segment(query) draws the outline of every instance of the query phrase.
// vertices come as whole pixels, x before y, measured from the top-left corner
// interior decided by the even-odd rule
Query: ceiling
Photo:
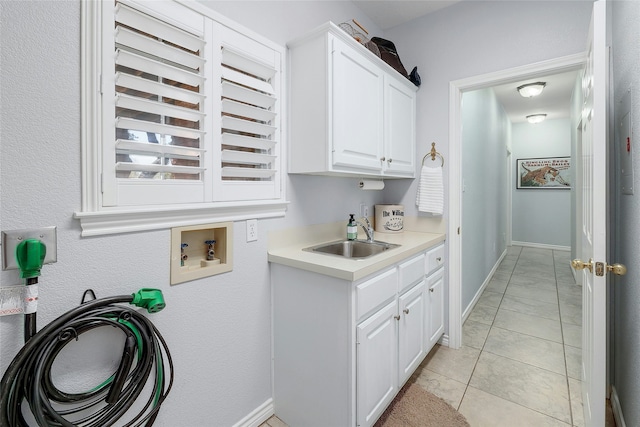
[[[562,118],[570,117],[571,96],[578,71],[573,71],[555,75],[539,76],[516,82],[492,87],[512,123],[526,122],[526,115],[541,113],[547,113],[547,119]],[[388,29],[465,0],[450,0],[446,1],[428,0],[353,0],[356,5],[377,25],[384,30]],[[542,80],[547,83],[542,95],[532,98],[524,98],[519,95],[516,89],[520,85]]]
[[[540,76],[512,83],[494,86],[493,89],[499,101],[502,105],[512,123],[517,123],[526,122],[526,116],[533,114],[547,114],[547,119],[570,118],[571,99],[577,76],[579,70],[575,70],[557,74],[544,76]],[[523,84],[537,82],[540,81],[547,83],[541,95],[530,98],[525,98],[519,95],[517,91],[517,87]]]

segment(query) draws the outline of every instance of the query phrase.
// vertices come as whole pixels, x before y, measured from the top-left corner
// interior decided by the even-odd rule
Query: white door
[[[582,242],[580,255],[583,261],[574,260],[573,266],[582,271],[583,302],[582,387],[585,426],[605,426],[606,391],[607,313],[607,282],[606,267],[608,238],[607,233],[607,197],[608,193],[607,164],[607,117],[608,57],[606,42],[606,4],[604,0],[594,2],[588,47],[588,55],[583,79],[582,148],[578,161],[582,161],[582,203],[581,238]]]

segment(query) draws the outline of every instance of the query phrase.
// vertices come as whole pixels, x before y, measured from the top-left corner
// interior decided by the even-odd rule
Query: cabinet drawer
[[[399,272],[399,292],[402,292],[410,286],[423,279],[424,277],[424,263],[425,255],[421,254],[400,264],[398,268]]]
[[[436,270],[444,264],[444,243],[427,251],[426,256],[425,270],[425,274],[429,274]]]
[[[393,268],[362,283],[356,286],[356,316],[358,320],[370,313],[376,308],[395,296],[397,292],[398,277],[396,268]]]

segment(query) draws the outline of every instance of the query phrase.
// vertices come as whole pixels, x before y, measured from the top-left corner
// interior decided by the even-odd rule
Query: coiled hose
[[[161,334],[147,318],[135,310],[118,304],[128,303],[143,307],[151,313],[161,310],[165,305],[160,290],[142,289],[135,294],[96,299],[82,304],[59,317],[33,336],[17,354],[3,376],[0,385],[0,425],[10,427],[29,427],[22,413],[22,405],[26,400],[38,426],[89,427],[102,427],[111,426],[129,410],[141,394],[151,374],[153,376],[153,386],[151,394],[137,414],[122,426],[153,426],[161,405],[171,390],[173,379],[173,364],[167,344]],[[86,332],[104,326],[116,327],[126,335],[122,359],[116,373],[92,390],[78,394],[64,392],[56,388],[51,377],[51,368],[56,357],[67,344]],[[169,369],[165,371],[165,358]]]

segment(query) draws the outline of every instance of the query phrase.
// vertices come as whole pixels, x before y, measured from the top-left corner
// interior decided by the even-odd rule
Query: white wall
[[[1,230],[8,230],[48,226],[58,226],[58,263],[44,266],[40,280],[40,304],[38,316],[40,327],[79,304],[85,289],[92,288],[99,297],[133,293],[141,287],[161,288],[168,308],[150,317],[169,343],[176,368],[175,385],[155,424],[161,426],[231,426],[271,398],[271,332],[269,267],[267,260],[267,233],[269,229],[349,219],[347,213],[356,212],[361,201],[372,205],[382,200],[382,192],[359,192],[355,179],[329,179],[310,177],[291,177],[288,183],[288,198],[292,202],[285,219],[259,221],[259,242],[246,243],[244,222],[234,224],[234,272],[170,287],[169,281],[170,231],[166,230],[81,239],[79,223],[71,217],[81,206],[80,167],[80,2],[75,1],[46,1],[0,2],[1,58],[0,76],[2,115],[0,119],[1,147]],[[254,2],[223,2],[210,5],[228,9],[231,17],[281,44],[329,20],[341,22],[361,14],[350,2]],[[0,373],[4,371],[22,344],[22,316],[0,317]],[[2,286],[19,284],[20,280],[15,270],[0,273]],[[105,346],[121,346],[121,340],[105,338]],[[74,378],[82,383],[87,377],[79,372]],[[375,30],[373,24],[362,18],[364,24]],[[121,353],[114,349],[114,359]]]
[[[640,201],[638,195],[640,191],[639,179],[640,173],[640,79],[640,59],[637,42],[640,38],[640,3],[633,1],[613,1],[612,6],[612,43],[614,99],[613,108],[615,112],[616,138],[611,144],[610,154],[616,158],[615,174],[617,183],[612,188],[615,195],[612,223],[613,235],[611,263],[617,262],[625,264],[628,268],[627,276],[612,276],[614,300],[610,310],[613,314],[614,332],[612,342],[613,376],[612,381],[617,393],[626,425],[631,426],[640,425],[640,366],[638,362],[640,358],[640,293],[640,271],[637,267],[640,262]],[[626,141],[620,141],[617,125],[625,112],[620,102],[629,89],[631,100],[631,114],[633,138],[632,142],[635,195],[623,195],[620,191],[620,166],[621,146],[626,148]]]
[[[485,280],[506,248],[507,218],[507,152],[511,131],[511,124],[502,106],[497,99],[492,89],[483,89],[463,93],[462,126],[462,181],[463,185],[462,204],[462,229],[464,229],[462,251],[462,309],[464,313]]]
[[[541,189],[516,189],[515,182],[517,178],[514,175],[511,188],[512,194],[512,239],[516,242],[563,247],[567,249],[571,247],[571,232],[573,225],[571,214],[571,190]],[[571,157],[571,124],[570,119],[546,120],[540,124],[518,123],[513,125],[512,149],[514,162],[518,159],[553,157]]]
[[[234,272],[173,287],[169,287],[169,230],[81,239],[79,223],[71,217],[80,207],[80,3],[76,1],[0,2],[0,45],[1,157],[0,229],[7,230],[54,225],[58,227],[58,263],[44,267],[41,282],[39,321],[42,326],[78,304],[85,288],[92,287],[99,297],[130,293],[144,286],[163,289],[168,307],[151,318],[170,344],[176,366],[176,384],[155,425],[162,426],[231,426],[271,397],[270,352],[270,291],[266,250],[267,230],[297,225],[337,221],[356,211],[360,203],[403,201],[407,215],[411,215],[416,186],[412,180],[397,181],[382,192],[359,192],[354,179],[289,177],[287,184],[290,208],[285,219],[259,221],[259,242],[245,243],[244,223],[235,224]],[[448,122],[448,82],[460,78],[583,51],[590,7],[586,2],[546,2],[543,7],[533,2],[499,2],[465,2],[387,33],[397,46],[407,69],[417,64],[424,83],[418,94],[418,157],[424,155],[432,141],[436,141],[440,152],[447,156]],[[212,2],[207,4],[279,44],[329,20],[339,23],[356,17],[376,35],[384,36],[352,2],[259,2]],[[17,316],[0,317],[0,371],[4,371],[21,345],[22,319]],[[1,272],[2,286],[21,283],[15,271]]]
[[[386,31],[387,37],[395,42],[406,69],[417,65],[423,83],[417,95],[417,152],[420,156],[429,151],[431,142],[436,142],[439,151],[447,158],[449,137],[449,83],[456,80],[543,61],[585,51],[591,11],[591,1],[562,1],[544,2],[526,1],[463,1],[452,6]],[[406,215],[417,215],[415,208],[408,209],[415,194],[417,182],[398,184],[407,186],[403,201]],[[445,217],[449,204],[445,200]],[[449,183],[445,177],[445,189]]]
[[[383,36],[383,31],[349,1],[216,1],[198,0],[216,11],[279,44],[284,45],[289,41],[304,34],[327,21],[331,21],[337,24],[350,21],[355,18],[373,35]],[[338,221],[349,218],[348,213],[359,214],[359,207],[362,202],[370,206],[370,215],[373,215],[373,206],[377,203],[398,203],[397,199],[391,196],[389,200],[385,200],[383,191],[358,191],[358,179],[306,176],[304,175],[289,175],[287,179],[287,199],[291,202],[288,209],[286,221],[273,221],[269,226],[274,228],[289,227]]]
[[[592,5],[592,1],[555,1],[551,2],[525,1],[463,1],[452,6],[386,31],[387,38],[393,40],[398,48],[400,57],[407,69],[417,66],[422,79],[422,85],[417,95],[417,152],[419,158],[430,149],[431,142],[436,142],[439,152],[449,159],[449,83],[453,81],[578,53],[585,51]],[[419,215],[412,202],[418,183],[402,181],[391,185],[394,190],[403,195],[402,202],[405,206],[405,215]],[[448,213],[449,199],[445,197],[445,219]],[[447,170],[445,166],[445,194],[448,190]],[[472,287],[462,292],[468,296],[473,291]],[[475,249],[463,248],[463,252]]]

